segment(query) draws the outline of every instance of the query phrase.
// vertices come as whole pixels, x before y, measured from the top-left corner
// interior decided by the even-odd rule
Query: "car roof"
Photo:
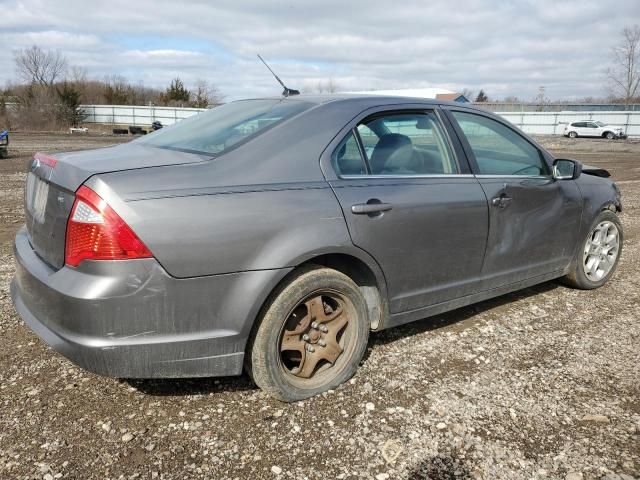
[[[257,100],[271,100],[304,101],[313,103],[318,105],[337,102],[358,104],[360,106],[371,106],[396,104],[411,103],[418,103],[431,106],[440,105],[448,105],[469,108],[485,112],[487,111],[469,104],[458,102],[415,97],[386,95],[364,94],[334,93],[336,94],[302,94],[286,97],[261,97],[238,100],[236,101]]]

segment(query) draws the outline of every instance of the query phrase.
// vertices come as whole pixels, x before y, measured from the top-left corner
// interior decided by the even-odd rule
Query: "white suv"
[[[582,120],[580,121],[569,123],[564,130],[564,136],[567,136],[571,138],[582,137],[603,137],[608,139],[621,138],[626,138],[626,134],[624,132],[622,127],[611,126],[599,121]]]

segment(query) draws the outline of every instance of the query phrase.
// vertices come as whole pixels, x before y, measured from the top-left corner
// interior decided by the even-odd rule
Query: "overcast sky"
[[[288,1],[189,1],[134,0],[124,1],[0,0],[0,85],[15,79],[12,51],[33,45],[61,50],[72,65],[83,66],[94,79],[116,74],[148,86],[165,87],[173,77],[180,76],[189,87],[199,78],[216,85],[228,100],[275,93],[282,91],[254,55],[260,52],[290,87],[314,92],[318,83],[332,78],[341,90],[442,87],[458,91],[484,89],[492,99],[512,95],[531,100],[543,85],[549,98],[571,98],[606,95],[604,71],[608,64],[610,48],[619,41],[619,31],[625,26],[640,22],[640,0],[531,0],[446,0]]]

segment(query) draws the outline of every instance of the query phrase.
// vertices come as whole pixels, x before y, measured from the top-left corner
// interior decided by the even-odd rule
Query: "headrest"
[[[407,168],[410,164],[413,157],[413,146],[410,138],[404,135],[396,133],[390,133],[382,136],[376,145],[372,153],[371,162],[372,173],[379,173],[385,170]]]

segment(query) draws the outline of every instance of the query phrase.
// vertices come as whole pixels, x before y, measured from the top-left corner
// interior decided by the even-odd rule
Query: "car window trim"
[[[470,174],[462,174],[458,173],[456,174],[447,173],[443,174],[412,174],[390,175],[379,174],[361,175],[348,175],[340,176],[339,179],[349,180],[372,179],[411,179],[434,178],[473,178],[477,176]],[[519,177],[524,178],[524,175]]]
[[[363,175],[367,176],[371,175],[371,168],[365,151],[363,142],[357,127],[361,123],[357,123],[352,129],[353,134],[355,138],[361,158],[365,166],[366,173]],[[358,176],[363,176],[362,174]]]
[[[459,139],[446,110],[443,109],[441,105],[438,105],[436,109],[436,113],[445,129],[445,133],[450,144],[454,151],[459,171],[459,174],[474,174],[473,169],[463,145]]]
[[[523,179],[549,179],[553,177],[550,175],[524,175],[502,174],[476,174],[475,177],[478,178],[483,178],[487,179],[494,178],[502,178]]]
[[[332,151],[331,158],[337,150],[340,144],[352,132],[356,139],[361,157],[363,159],[367,173],[359,175],[340,175],[331,161],[331,166],[337,178],[340,179],[350,180],[364,178],[377,178],[381,179],[396,178],[414,179],[421,178],[438,178],[467,176],[459,159],[459,153],[449,132],[448,126],[436,105],[425,108],[415,108],[383,110],[364,116],[356,121],[353,127],[342,136],[336,146]],[[357,127],[365,122],[388,116],[408,114],[418,114],[427,115],[430,113],[434,114],[444,135],[444,141],[447,142],[452,159],[457,171],[456,173],[430,174],[392,175],[384,175],[372,174],[368,158],[366,154],[362,140]]]
[[[471,166],[473,172],[476,177],[485,178],[489,175],[499,178],[507,177],[512,178],[553,178],[551,166],[544,151],[540,147],[525,136],[511,125],[500,119],[479,111],[456,107],[448,107],[443,110],[448,118],[455,134],[462,145],[468,161]],[[493,120],[512,131],[529,144],[537,151],[541,161],[547,167],[548,175],[512,175],[490,174],[481,174],[479,166],[474,152],[465,135],[454,116],[452,112],[457,112],[475,115]]]

